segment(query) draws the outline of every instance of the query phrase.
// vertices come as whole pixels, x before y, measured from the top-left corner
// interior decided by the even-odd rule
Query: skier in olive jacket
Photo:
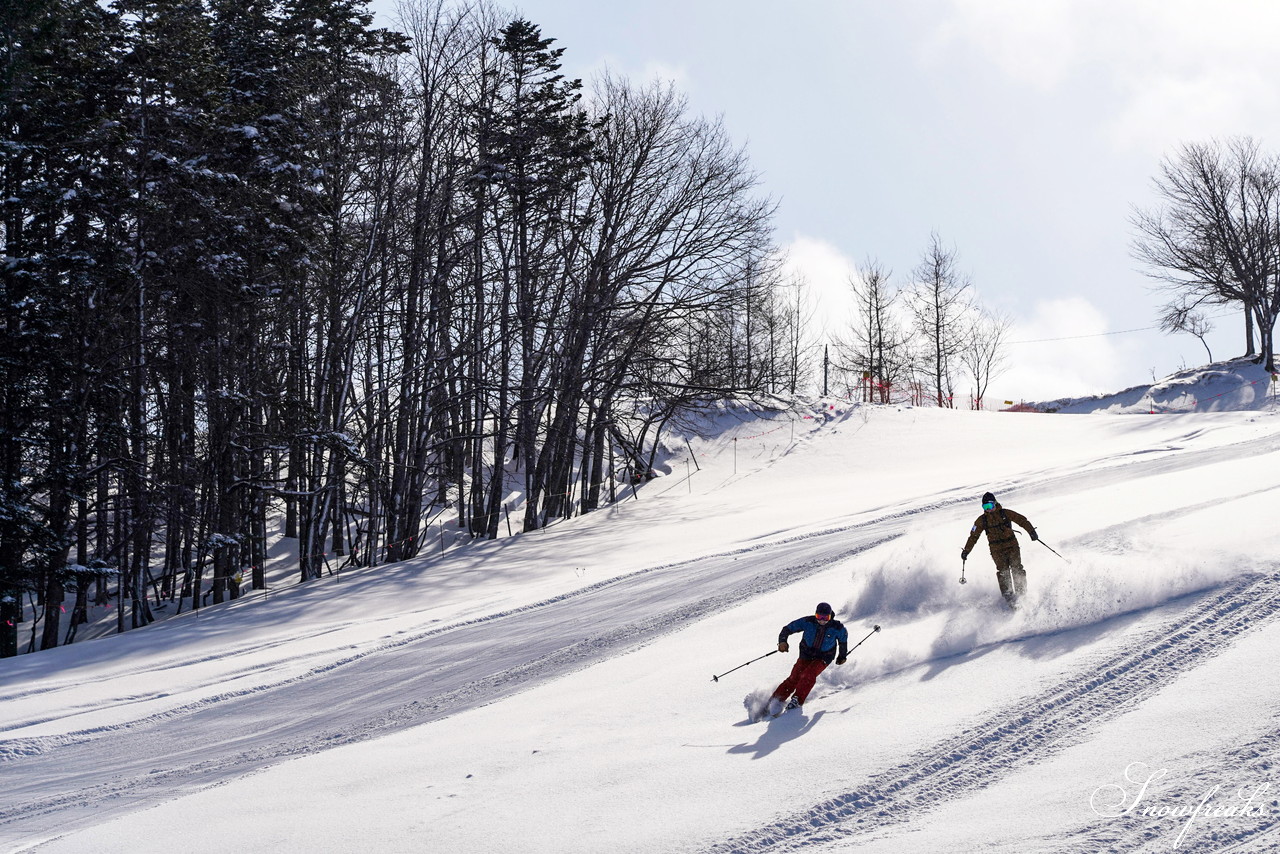
[[[1032,541],[1038,541],[1038,535],[1032,523],[1022,514],[1002,506],[991,493],[987,491],[982,497],[983,514],[976,519],[961,554],[963,560],[967,558],[981,534],[986,533],[990,552],[996,567],[997,577],[1001,593],[1011,607],[1016,607],[1018,598],[1026,592],[1026,574],[1022,564],[1019,545],[1012,525],[1016,523],[1027,531]]]
[[[775,715],[783,710],[802,706],[820,673],[834,660],[837,665],[845,664],[847,657],[848,632],[844,625],[834,618],[834,611],[828,603],[822,602],[816,606],[814,615],[800,618],[783,627],[778,637],[778,651],[789,652],[788,636],[798,632],[802,633],[798,658],[790,674],[773,692],[770,703],[770,712]]]

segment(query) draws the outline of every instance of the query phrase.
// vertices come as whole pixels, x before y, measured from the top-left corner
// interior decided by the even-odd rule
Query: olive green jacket
[[[993,557],[1001,553],[1018,552],[1019,548],[1012,525],[1015,522],[1026,530],[1034,540],[1038,536],[1031,522],[1021,513],[1002,507],[998,502],[993,510],[984,512],[974,523],[967,541],[963,549],[966,554],[972,550],[981,534],[986,533],[990,550]]]

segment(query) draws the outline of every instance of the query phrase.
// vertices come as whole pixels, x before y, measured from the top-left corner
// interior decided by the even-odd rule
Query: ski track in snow
[[[1186,818],[1168,819],[1143,816],[1140,812],[1107,819],[1095,827],[1084,828],[1054,842],[1053,854],[1075,854],[1079,851],[1165,853],[1171,850],[1210,851],[1220,854],[1280,852],[1280,824],[1242,818],[1233,822],[1190,821]],[[1252,786],[1271,778],[1280,760],[1280,733],[1270,733],[1243,746],[1206,759],[1200,771],[1190,776],[1180,789],[1186,796],[1179,805],[1195,804],[1204,794],[1223,782],[1223,769],[1228,769],[1237,782],[1246,781]],[[1279,802],[1273,789],[1255,805],[1258,810],[1274,815]],[[1187,836],[1182,845],[1176,845],[1176,835],[1186,826]],[[1234,791],[1229,788],[1222,793],[1222,802],[1230,802]]]
[[[135,721],[56,736],[0,740],[0,842],[21,848],[296,757],[434,721],[489,703],[642,646],[706,614],[772,592],[900,535],[908,523],[971,500],[972,489],[956,488],[948,498],[928,500],[908,509],[868,511],[857,522],[697,559],[642,570],[521,608],[431,630],[400,634],[292,678],[242,691],[229,691]],[[1043,698],[1010,721],[1003,714],[885,776],[885,785],[846,795],[712,851],[790,845],[848,834],[847,820],[857,818],[869,829],[892,819],[892,805],[907,796],[917,808],[934,793],[987,784],[1000,771],[1080,727],[1083,713],[1098,718],[1120,703],[1143,695],[1214,652],[1198,635],[1207,620],[1235,633],[1272,616],[1280,590],[1280,577],[1268,576],[1229,586],[1200,608],[1202,616],[1147,651],[1125,650],[1099,677]],[[1267,438],[1203,450],[1110,458],[1102,469],[1043,472],[1010,483],[1004,492],[1026,495],[1100,486],[1138,476],[1192,468],[1277,448],[1277,439]],[[583,625],[610,626],[610,630],[582,638]]]
[[[786,850],[850,840],[900,824],[929,809],[991,785],[1011,771],[1084,740],[1088,729],[1098,722],[1122,713],[1226,648],[1237,637],[1280,616],[1280,572],[1243,577],[1205,596],[1194,606],[1039,694],[997,711],[959,733],[870,778],[864,786],[705,850],[709,853]],[[1168,839],[1152,840],[1142,833],[1136,823],[1115,822],[1088,834],[1062,850],[1142,851],[1150,843],[1168,847]],[[1236,752],[1254,754],[1267,764],[1280,744],[1280,735]]]
[[[892,519],[857,532],[829,532],[782,543],[645,570],[532,606],[416,635],[274,685],[208,699],[139,721],[62,736],[12,739],[0,743],[0,841],[47,840],[115,814],[172,798],[281,761],[436,720],[488,703],[643,645],[702,616],[780,588],[899,535],[902,520]],[[61,768],[102,769],[68,780]],[[583,626],[609,626],[610,630],[582,638]],[[280,720],[277,709],[287,709],[287,719]]]

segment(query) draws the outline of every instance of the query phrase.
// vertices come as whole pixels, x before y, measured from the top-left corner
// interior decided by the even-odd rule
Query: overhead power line
[[[1124,334],[1141,331],[1146,331],[1160,328],[1157,326],[1150,326],[1140,328],[1082,335],[1007,342],[1010,344],[1017,344],[1040,343],[1080,339]]]
[[[1108,332],[1071,336],[1007,342],[1012,344],[1046,343],[1051,342],[1109,336],[1144,331],[1148,331],[1162,328],[1158,325]],[[1207,319],[1216,319],[1234,314],[1236,312],[1224,312],[1219,314],[1211,315]]]

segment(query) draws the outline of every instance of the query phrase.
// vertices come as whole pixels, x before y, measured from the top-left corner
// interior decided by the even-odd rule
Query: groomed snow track
[[[483,705],[636,648],[708,614],[780,588],[897,536],[904,522],[901,515],[850,531],[831,531],[747,550],[644,570],[521,609],[412,635],[296,678],[241,693],[226,694],[127,724],[49,738],[23,738],[0,741],[0,842],[7,846],[53,838],[108,817],[170,799],[285,760],[438,720]],[[745,556],[767,552],[770,569],[760,572],[760,563]],[[69,780],[62,768],[97,769]],[[599,632],[583,638],[582,626],[599,626]]]
[[[1089,728],[1124,711],[1227,648],[1235,639],[1276,619],[1280,612],[1280,571],[1243,577],[1207,595],[1166,624],[1136,638],[1053,687],[1010,707],[1002,708],[892,768],[874,775],[865,785],[706,849],[706,854],[790,850],[854,840],[918,816],[923,811],[985,788],[1020,766],[1042,759],[1081,741]],[[1139,850],[1145,836],[1113,823],[1104,846],[1092,838],[1069,850]],[[1267,747],[1274,758],[1277,743]]]

